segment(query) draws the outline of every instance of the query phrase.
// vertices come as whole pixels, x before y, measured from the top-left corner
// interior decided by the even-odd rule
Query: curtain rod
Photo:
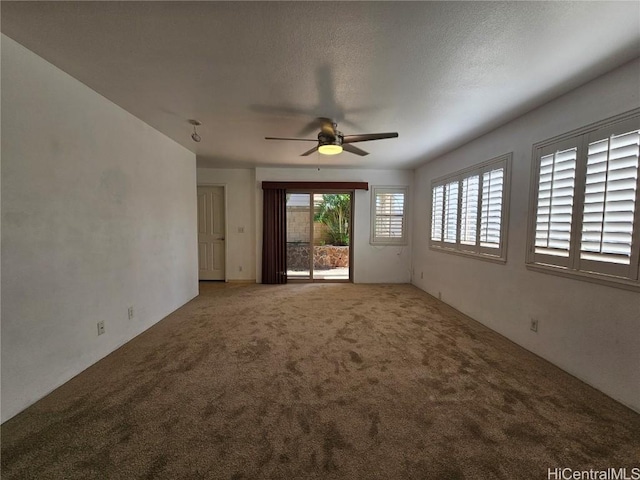
[[[268,190],[272,189],[299,190],[304,189],[311,190],[369,190],[368,182],[285,182],[263,181],[262,184],[262,190]]]

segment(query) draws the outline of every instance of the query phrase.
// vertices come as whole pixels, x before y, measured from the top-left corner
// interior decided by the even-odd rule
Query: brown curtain
[[[286,264],[286,189],[265,189],[263,192],[263,238],[262,261],[262,283],[267,284],[282,284],[287,283]]]

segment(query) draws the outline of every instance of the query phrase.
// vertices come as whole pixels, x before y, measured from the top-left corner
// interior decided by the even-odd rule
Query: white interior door
[[[225,280],[225,220],[224,187],[197,186],[198,204],[198,246],[199,280]]]

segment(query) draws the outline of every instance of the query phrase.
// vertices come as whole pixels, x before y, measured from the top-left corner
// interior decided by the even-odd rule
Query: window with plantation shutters
[[[506,261],[506,222],[508,210],[507,196],[508,190],[508,176],[511,160],[511,153],[436,180],[432,184],[432,202],[430,246],[441,251],[481,257],[499,261]]]
[[[536,217],[530,220],[530,244],[527,262],[532,268],[635,289],[639,286],[640,228],[638,224],[640,149],[640,109],[534,146],[534,176],[532,183],[532,202],[535,206]]]
[[[372,223],[371,244],[382,245],[404,245],[407,243],[406,238],[406,197],[407,191],[406,187],[372,187]]]

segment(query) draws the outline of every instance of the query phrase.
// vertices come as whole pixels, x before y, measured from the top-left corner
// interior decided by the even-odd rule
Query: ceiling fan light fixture
[[[197,131],[196,127],[202,125],[199,121],[194,119],[190,119],[188,122],[192,125],[193,125],[193,132],[191,135],[192,140],[195,142],[199,143],[201,140],[201,138]]]
[[[335,124],[334,127],[334,135],[329,135],[321,131],[318,135],[318,153],[325,155],[334,155],[342,153],[343,149],[342,145],[343,141],[342,135],[340,131],[335,130]]]
[[[343,151],[343,147],[341,145],[331,144],[324,144],[326,145],[321,145],[318,147],[318,151],[320,154],[327,155],[334,155],[339,154]]]

